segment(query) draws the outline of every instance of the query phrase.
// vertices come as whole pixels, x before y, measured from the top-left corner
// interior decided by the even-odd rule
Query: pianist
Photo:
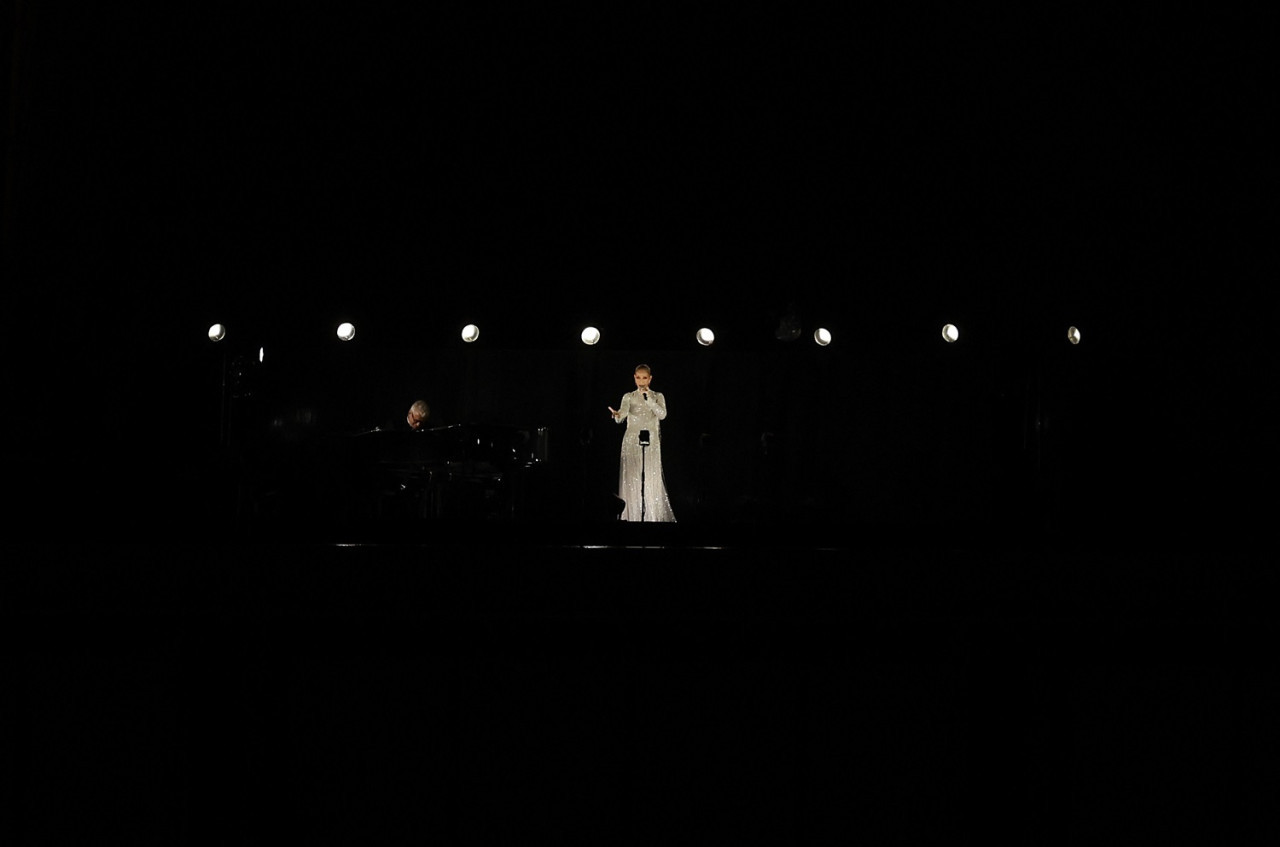
[[[381,424],[375,426],[369,431],[378,432],[424,432],[428,430],[427,422],[431,417],[431,410],[426,401],[420,399],[413,402],[403,417],[393,416],[384,420]],[[437,425],[433,420],[433,426]]]

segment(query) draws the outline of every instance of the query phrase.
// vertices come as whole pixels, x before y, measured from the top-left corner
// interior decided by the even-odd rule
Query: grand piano
[[[250,461],[246,518],[260,525],[279,519],[343,525],[382,526],[427,521],[486,522],[522,520],[539,499],[529,494],[543,474],[548,461],[548,432],[546,428],[479,424],[460,424],[415,430],[372,430],[261,444]]]
[[[463,424],[415,430],[374,430],[351,435],[347,462],[357,499],[362,497],[365,516],[378,519],[517,519],[527,510],[526,495],[530,476],[547,463],[548,435],[546,427],[526,428],[496,425]]]

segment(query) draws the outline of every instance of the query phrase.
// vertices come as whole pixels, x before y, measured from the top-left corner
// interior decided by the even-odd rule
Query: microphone
[[[647,391],[643,393],[643,400],[647,402],[649,398],[648,397],[648,393]]]

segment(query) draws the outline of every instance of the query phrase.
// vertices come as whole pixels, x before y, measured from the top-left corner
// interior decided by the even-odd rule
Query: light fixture
[[[958,338],[959,335],[958,330],[953,324],[947,323],[942,329],[942,336],[944,340],[949,343],[955,342]]]
[[[336,334],[339,339],[343,341],[349,341],[353,339],[355,334],[355,328],[353,324],[349,322],[342,322],[337,328]]]
[[[461,337],[464,342],[470,343],[476,341],[479,335],[479,328],[474,324],[467,324],[462,330]]]
[[[821,346],[827,346],[831,343],[832,339],[831,333],[826,328],[817,328],[814,333],[813,336],[815,343]]]
[[[698,343],[703,346],[711,346],[715,340],[714,332],[710,328],[703,327],[697,331],[696,336],[695,336]]]
[[[219,323],[215,323],[208,328],[208,337],[211,342],[219,342],[225,338],[226,331],[224,326]]]
[[[582,330],[581,337],[582,342],[587,345],[595,345],[601,340],[601,334],[599,330],[591,325]]]
[[[1070,326],[1067,332],[1067,340],[1074,345],[1079,344],[1081,337],[1080,331],[1074,326]]]

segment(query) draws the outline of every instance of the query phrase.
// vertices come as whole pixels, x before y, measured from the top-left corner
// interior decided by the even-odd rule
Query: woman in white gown
[[[669,500],[662,471],[660,423],[668,415],[664,395],[650,389],[652,371],[648,365],[640,364],[634,370],[635,390],[624,394],[618,408],[607,407],[615,423],[626,422],[626,431],[622,441],[619,470],[619,496],[625,503],[620,519],[625,521],[676,522]],[[647,446],[641,442],[646,433],[649,441]]]

